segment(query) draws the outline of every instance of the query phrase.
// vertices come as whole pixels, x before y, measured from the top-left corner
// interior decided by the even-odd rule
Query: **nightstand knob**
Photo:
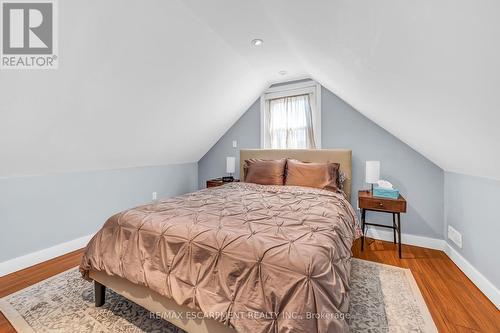
[[[379,203],[379,206],[382,207],[383,205],[383,203]]]

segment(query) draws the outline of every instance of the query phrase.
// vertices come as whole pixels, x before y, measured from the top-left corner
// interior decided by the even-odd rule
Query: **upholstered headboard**
[[[246,150],[240,150],[240,176],[243,180],[244,171],[243,169],[244,161],[251,158],[268,159],[291,158],[306,162],[334,162],[340,164],[340,169],[345,173],[346,177],[344,184],[344,191],[349,199],[351,198],[352,163],[352,151],[347,149],[289,149],[285,150],[277,149],[250,149]]]

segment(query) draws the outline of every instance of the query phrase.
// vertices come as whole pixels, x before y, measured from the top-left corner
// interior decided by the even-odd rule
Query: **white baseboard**
[[[88,235],[83,237],[63,243],[38,251],[6,261],[0,263],[0,277],[37,264],[54,258],[79,249],[86,246],[87,244],[94,235]]]
[[[493,303],[496,307],[500,309],[500,291],[469,262],[462,256],[450,245],[445,240],[407,234],[402,234],[402,243],[405,244],[440,250],[444,251],[448,256],[462,271]],[[84,247],[89,242],[93,235],[88,235],[83,237],[19,257],[6,261],[0,263],[0,277],[68,253]],[[393,233],[389,231],[381,230],[370,227],[367,231],[366,236],[376,239],[388,241],[393,241]]]
[[[401,239],[402,237],[401,243],[404,244],[417,246],[439,250],[443,251],[445,250],[446,242],[445,240],[415,235],[407,234],[403,233]],[[372,238],[380,240],[389,241],[393,242],[393,232],[391,231],[376,229],[378,228],[369,227],[367,230],[366,236]]]
[[[444,251],[447,255],[459,268],[483,293],[499,310],[500,308],[500,291],[468,261],[456,250],[443,239],[438,239],[421,236],[406,234],[402,234],[402,243],[405,244],[423,247]],[[369,237],[380,240],[389,241],[393,242],[393,232],[370,227],[367,231],[366,236]]]
[[[500,291],[466,259],[454,248],[450,244],[446,244],[445,252],[447,255],[460,269],[483,293],[499,310],[500,308]]]

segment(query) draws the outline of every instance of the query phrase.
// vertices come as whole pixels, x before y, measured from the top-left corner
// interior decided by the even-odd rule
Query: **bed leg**
[[[94,280],[94,286],[95,306],[97,307],[101,307],[105,302],[105,297],[106,287],[100,283]]]

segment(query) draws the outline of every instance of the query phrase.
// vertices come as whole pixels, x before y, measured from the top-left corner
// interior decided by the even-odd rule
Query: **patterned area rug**
[[[163,320],[155,318],[150,312],[108,289],[105,306],[95,309],[93,301],[93,284],[82,279],[76,267],[4,298],[0,299],[0,310],[19,332],[157,332],[180,333],[184,331]],[[410,270],[361,260],[353,259],[351,275],[351,305],[348,317],[351,332],[437,332],[437,330]]]

